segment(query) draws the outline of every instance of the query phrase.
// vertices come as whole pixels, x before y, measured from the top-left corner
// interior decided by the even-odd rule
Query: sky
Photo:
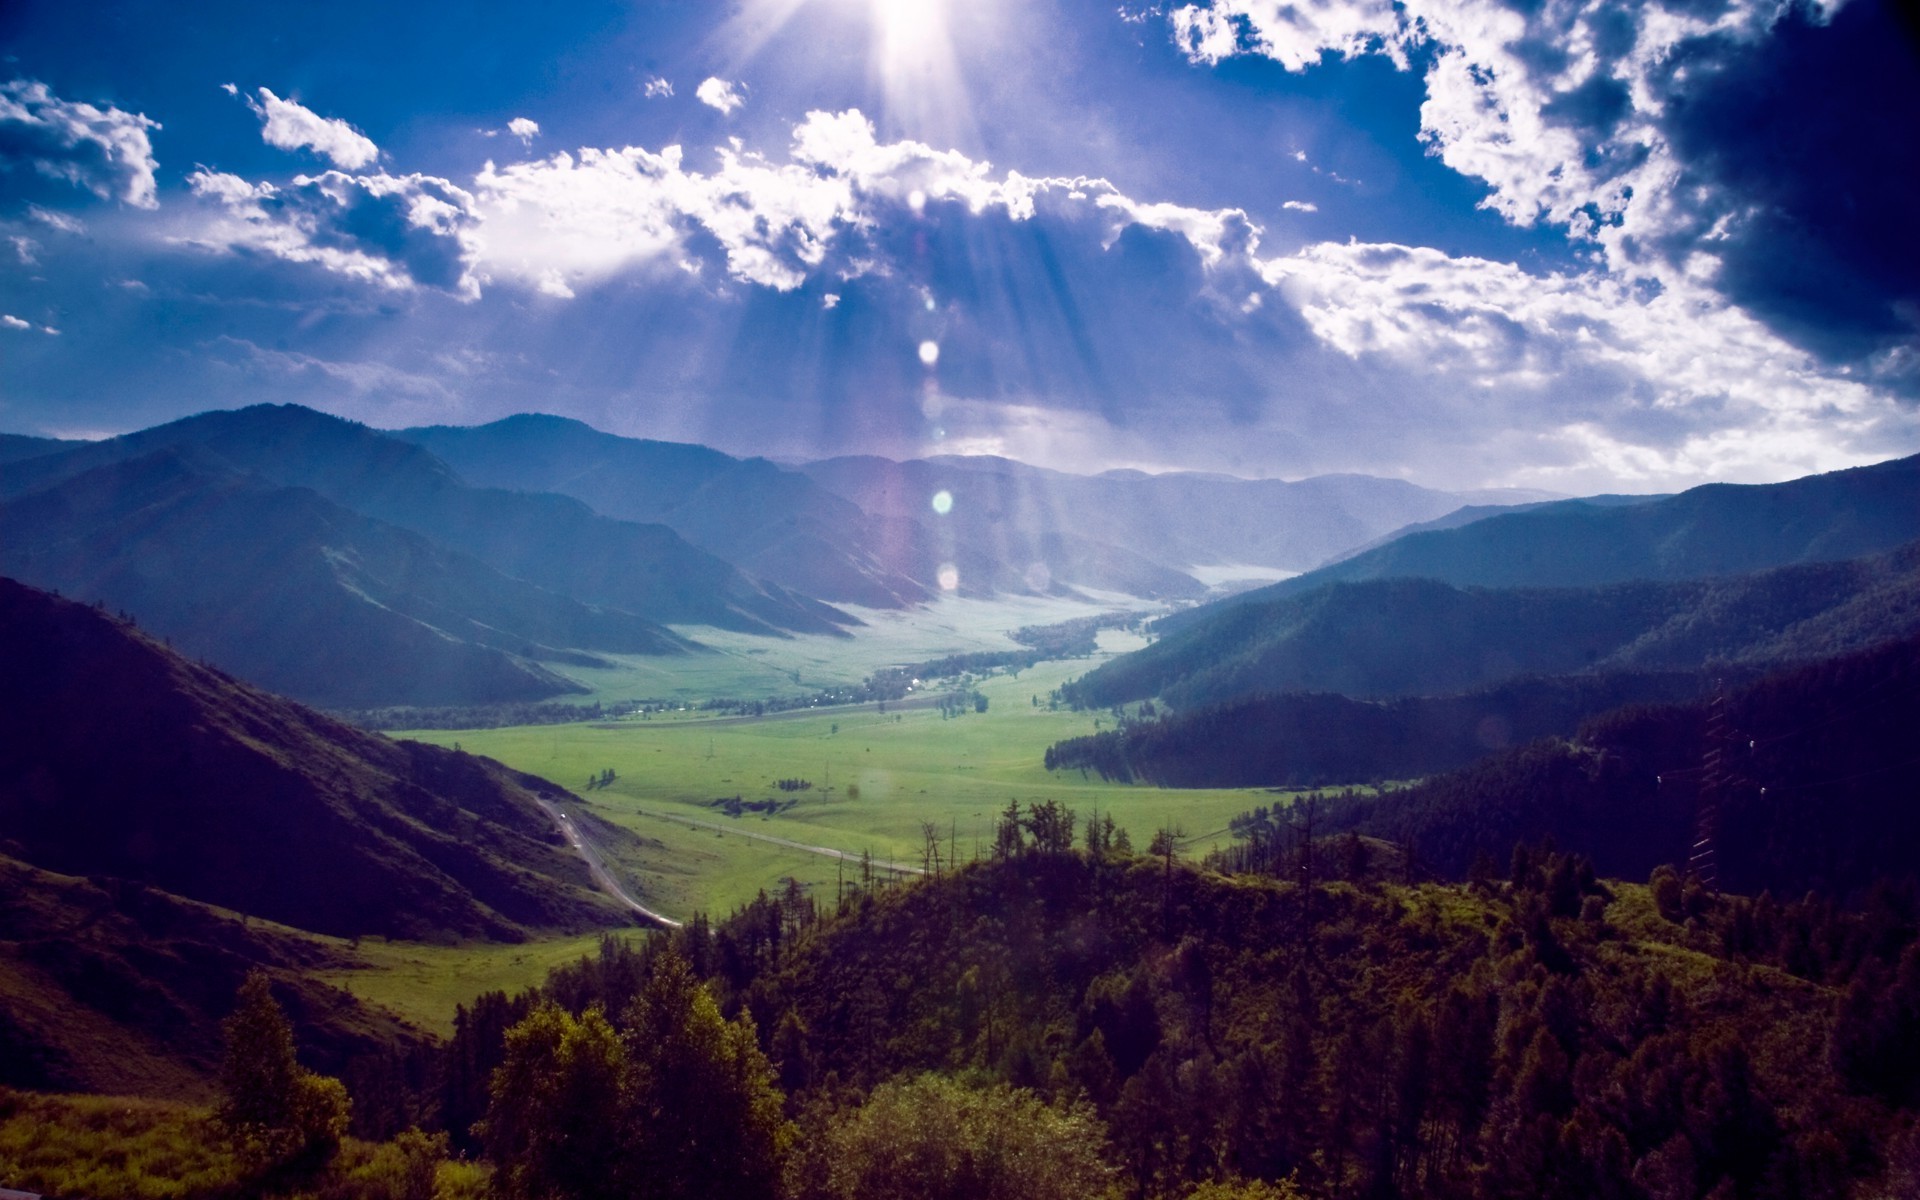
[[[1027,0],[734,0],[287,4],[8,0],[0,9],[0,431],[102,437],[213,408],[293,401],[384,428],[558,412],[609,431],[781,458],[994,453],[1071,471],[1195,469],[1277,479],[1356,471],[1440,486],[1648,492],[1718,481],[1765,482],[1920,452],[1920,36],[1897,0],[1214,0],[1161,4]]]

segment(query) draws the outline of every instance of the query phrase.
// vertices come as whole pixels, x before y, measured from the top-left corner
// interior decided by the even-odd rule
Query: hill
[[[1445,1198],[1896,1195],[1916,1095],[1904,1071],[1916,1052],[1894,1023],[1920,999],[1910,895],[1856,916],[1813,902],[1784,905],[1701,895],[1669,916],[1645,886],[1601,882],[1577,855],[1523,854],[1509,884],[1390,885],[1353,854],[1335,855],[1310,886],[1123,853],[1042,851],[1021,833],[994,859],[904,889],[858,894],[835,908],[798,894],[763,898],[717,926],[696,925],[641,950],[621,948],[557,973],[539,996],[482,998],[453,1040],[443,1114],[459,1137],[485,1107],[484,1068],[501,1060],[504,1031],[541,997],[576,1013],[596,1004],[619,1026],[635,1020],[633,998],[688,969],[703,975],[724,1008],[749,1013],[800,1127],[792,1194],[805,1199],[897,1194],[980,1195],[994,1192],[888,1186],[924,1163],[968,1162],[969,1131],[938,1100],[949,1094],[989,1107],[1011,1086],[1076,1123],[1120,1194],[1170,1200],[1212,1180],[1208,1195]],[[1100,1194],[1087,1185],[1039,1195]]]
[[[0,497],[16,497],[88,470],[167,449],[191,449],[280,486],[310,489],[337,505],[414,532],[507,574],[583,603],[620,609],[660,624],[702,624],[760,634],[838,631],[852,619],[820,602],[753,581],[662,525],[613,520],[566,496],[473,487],[423,448],[357,424],[291,405],[261,405],[239,410],[205,413],[154,428],[29,459],[9,466]]]
[[[930,598],[938,586],[931,569],[908,574],[885,560],[885,529],[852,503],[824,489],[804,475],[758,458],[740,460],[707,447],[615,436],[567,418],[525,413],[479,427],[439,426],[401,430],[394,435],[426,448],[470,481],[481,486],[556,493],[576,498],[608,517],[666,525],[697,546],[756,576],[823,600],[894,609]]]
[[[589,876],[538,804],[540,795],[565,796],[557,786],[474,756],[363,733],[181,657],[107,614],[0,578],[0,729],[0,852],[48,872],[119,879],[299,928],[344,936],[371,934],[420,939],[521,938],[531,929],[573,930],[624,923],[620,909],[593,891]]]
[[[196,1098],[209,1097],[223,1046],[219,1026],[248,970],[266,968],[294,1019],[302,1060],[331,1074],[349,1069],[357,1062],[425,1046],[426,1038],[381,1012],[311,978],[311,972],[354,962],[346,947],[126,881],[59,876],[0,855],[0,1085],[35,1089]]]
[[[588,606],[505,575],[414,533],[349,511],[304,488],[279,487],[235,472],[200,451],[167,449],[89,470],[0,506],[0,573],[129,612],[190,655],[211,660],[261,686],[308,702],[338,707],[396,704],[467,704],[539,699],[584,690],[539,663],[602,663],[579,649],[640,654],[685,653],[694,647],[664,628],[622,611]]]
[[[1449,874],[1464,874],[1482,854],[1500,862],[1516,841],[1548,838],[1588,854],[1605,873],[1639,878],[1663,862],[1685,862],[1695,835],[1709,749],[1724,763],[1724,782],[1717,790],[1717,855],[1720,884],[1735,891],[1799,895],[1814,887],[1838,895],[1858,894],[1878,880],[1913,876],[1912,846],[1920,843],[1920,815],[1911,804],[1916,758],[1912,732],[1920,727],[1920,638],[1908,638],[1871,650],[1778,672],[1726,694],[1723,733],[1715,737],[1710,703],[1621,710],[1592,720],[1572,738],[1546,740],[1496,755],[1463,770],[1376,797],[1357,797],[1330,804],[1325,827],[1415,844],[1422,861]]]
[[[1303,593],[1332,582],[1414,577],[1440,580],[1458,586],[1515,587],[1592,586],[1628,580],[1683,580],[1745,573],[1794,564],[1845,560],[1884,553],[1920,537],[1920,455],[1766,486],[1714,484],[1639,503],[1567,501],[1496,514],[1460,527],[1410,533],[1387,544],[1236,599],[1255,603]],[[1175,627],[1199,616],[1180,614]]]
[[[1460,767],[1484,756],[1549,735],[1572,733],[1584,720],[1622,705],[1685,701],[1711,686],[1711,680],[1695,673],[1606,673],[1516,680],[1460,695],[1368,701],[1330,693],[1291,693],[1245,697],[1155,720],[1125,720],[1119,728],[1058,742],[1045,753],[1048,770],[1094,770],[1104,779],[1186,788],[1271,787],[1298,788],[1412,779]]]
[[[1718,579],[1631,582],[1580,588],[1481,588],[1413,578],[1328,583],[1309,591],[1210,607],[1157,623],[1158,641],[1090,672],[1064,692],[1077,705],[1106,706],[1159,695],[1178,707],[1202,706],[1262,693],[1325,691],[1363,697],[1451,694],[1488,686],[1514,676],[1612,670],[1647,671],[1693,670],[1711,663],[1759,664],[1838,653],[1920,629],[1920,542],[1883,555],[1843,563],[1814,563]]]

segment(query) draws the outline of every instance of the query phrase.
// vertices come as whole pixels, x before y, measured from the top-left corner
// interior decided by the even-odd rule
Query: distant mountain
[[[851,502],[824,489],[808,477],[761,459],[738,459],[702,446],[619,437],[566,418],[528,413],[477,427],[438,426],[400,430],[393,435],[425,447],[475,485],[570,495],[608,517],[667,525],[696,545],[753,575],[825,600],[893,609],[929,599],[938,586],[930,571],[917,577],[881,559],[888,543],[881,526]]]
[[[0,464],[28,459],[55,452],[77,444],[69,441],[12,434],[0,434]]]
[[[538,663],[599,663],[580,649],[639,654],[683,653],[692,645],[662,627],[622,611],[590,607],[503,574],[413,533],[349,511],[304,488],[280,487],[237,473],[207,451],[166,449],[96,468],[0,506],[0,573],[134,614],[190,654],[211,660],[261,686],[324,705],[453,704],[533,699],[585,690]]]
[[[1236,599],[1241,602],[1300,594],[1330,582],[1415,577],[1491,587],[1586,586],[1638,579],[1679,580],[1734,574],[1793,564],[1842,560],[1882,553],[1920,537],[1920,460],[1917,456],[1770,485],[1708,485],[1641,503],[1569,501],[1491,515],[1458,528],[1409,533],[1380,547]]]
[[[0,479],[0,498],[19,495],[84,471],[165,449],[193,449],[278,485],[309,488],[344,508],[414,531],[509,575],[588,604],[614,607],[662,624],[701,624],[761,634],[839,631],[852,618],[820,602],[751,579],[663,526],[611,519],[566,496],[472,487],[424,448],[299,406],[263,405],[235,411],[205,413],[158,427],[14,463]]]
[[[1178,707],[1195,707],[1262,693],[1322,691],[1361,697],[1451,694],[1523,675],[1612,670],[1688,670],[1714,662],[1770,663],[1842,652],[1920,629],[1920,542],[1893,553],[1845,563],[1816,563],[1712,580],[1622,583],[1588,588],[1463,588],[1428,579],[1387,579],[1332,583],[1307,592],[1202,609],[1151,645],[1101,666],[1064,690],[1073,702],[1098,707],[1159,695]]]
[[[1504,865],[1515,842],[1547,839],[1589,855],[1601,873],[1639,879],[1661,864],[1688,861],[1708,749],[1717,749],[1725,766],[1715,841],[1720,885],[1730,891],[1796,897],[1816,888],[1842,898],[1883,879],[1911,878],[1920,837],[1920,809],[1913,805],[1914,731],[1920,728],[1920,639],[1908,638],[1866,651],[1781,671],[1728,693],[1724,703],[1724,736],[1713,744],[1706,701],[1675,707],[1626,709],[1592,721],[1571,740],[1549,739],[1409,788],[1332,804],[1321,827],[1414,843],[1421,862],[1449,874],[1465,874],[1478,855]]]
[[[1471,502],[1493,502],[1493,494],[1445,494],[1398,480],[1351,475],[1321,476],[1300,481],[1246,480],[1211,474],[1116,472],[1080,477],[993,457],[944,457],[903,462],[867,457],[847,457],[806,464],[800,470],[873,514],[924,521],[935,531],[949,530],[955,542],[992,544],[995,535],[1047,533],[1087,544],[1117,547],[1159,566],[1184,572],[1196,567],[1235,565],[1304,572],[1338,553],[1410,523],[1435,518]],[[942,491],[952,498],[951,511],[938,517],[929,505]],[[1543,492],[1511,492],[1497,497],[1517,503],[1541,499]]]
[[[516,940],[532,929],[574,930],[624,923],[622,911],[601,896],[536,799],[567,796],[559,787],[479,757],[364,733],[187,660],[106,613],[0,578],[0,728],[0,854],[58,874],[116,878],[308,930],[345,936],[371,933],[420,939],[489,938]]]

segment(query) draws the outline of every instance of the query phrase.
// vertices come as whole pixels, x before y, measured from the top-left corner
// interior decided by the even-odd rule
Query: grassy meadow
[[[995,818],[1009,804],[1056,800],[1073,808],[1082,820],[1109,812],[1142,849],[1157,828],[1174,824],[1190,838],[1187,849],[1199,853],[1219,840],[1230,816],[1273,798],[1263,790],[1180,791],[1107,783],[1078,771],[1047,773],[1041,762],[1047,746],[1111,722],[1110,715],[1048,709],[1048,693],[1105,658],[1141,644],[1133,635],[1106,632],[1097,658],[1044,663],[1017,673],[997,673],[969,685],[988,700],[987,710],[946,717],[924,697],[882,706],[872,704],[751,718],[711,718],[692,712],[601,723],[404,734],[482,754],[558,782],[583,795],[591,812],[641,835],[643,848],[619,861],[638,897],[670,915],[723,914],[761,889],[774,890],[792,878],[830,899],[839,878],[858,879],[860,864],[763,840],[767,838],[919,866],[929,821],[941,830],[941,854],[965,859],[988,852]],[[919,620],[885,613],[888,623],[841,647],[863,669],[959,650],[1012,648],[1001,631],[1022,623],[1087,614],[1085,605],[1001,603],[970,608],[943,605]],[[760,647],[774,672],[822,652],[815,638]],[[747,803],[776,801],[780,811],[731,814],[719,802],[734,796]],[[821,667],[796,667],[808,685],[829,682]],[[611,768],[613,783],[587,791],[588,781]],[[812,784],[803,790],[780,791],[777,781],[798,779]]]
[[[858,882],[862,857],[919,868],[929,821],[942,830],[941,856],[987,854],[995,818],[1008,804],[1055,800],[1074,808],[1081,820],[1109,812],[1143,850],[1156,829],[1172,824],[1189,836],[1185,851],[1197,855],[1223,839],[1228,818],[1275,797],[1261,790],[1181,791],[1106,783],[1078,772],[1048,773],[1041,762],[1049,744],[1111,723],[1110,715],[1048,709],[1049,692],[1108,658],[1142,644],[1134,634],[1102,632],[1099,656],[991,675],[968,684],[988,700],[987,711],[944,717],[931,700],[956,685],[951,680],[904,702],[781,713],[759,718],[711,717],[692,711],[608,722],[396,734],[487,755],[558,782],[583,797],[587,811],[639,835],[633,847],[607,856],[632,893],[649,906],[681,920],[702,912],[719,917],[762,891],[782,890],[793,879],[829,903],[839,881]],[[611,671],[568,670],[602,699],[768,698],[857,682],[880,667],[973,651],[1018,649],[1007,631],[1111,611],[1079,601],[1018,599],[987,601],[951,600],[910,613],[869,613],[853,638],[764,639],[687,629],[716,653],[680,659],[634,659]],[[549,969],[593,951],[592,936],[514,945],[432,946],[368,939],[358,944],[358,968],[328,972],[323,978],[438,1034],[450,1030],[454,1007],[493,987],[512,991],[540,982]],[[780,803],[778,812],[729,811],[715,800]],[[614,782],[588,790],[588,782],[610,768]],[[782,779],[810,782],[803,790],[781,791]]]

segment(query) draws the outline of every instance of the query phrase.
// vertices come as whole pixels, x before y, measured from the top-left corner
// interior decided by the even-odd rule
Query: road
[[[682,923],[647,908],[628,894],[608,871],[598,851],[579,830],[573,818],[567,816],[558,805],[536,796],[536,801],[555,823],[570,844],[587,865],[592,878],[600,888],[647,921],[669,929],[681,928]]]
[[[861,863],[863,855],[828,847],[818,846],[742,829],[736,824],[726,824],[654,810],[636,810],[634,815],[678,822],[694,827],[708,829],[768,843],[794,850],[811,853],[852,863]],[[873,858],[872,865],[876,870],[884,870],[899,874],[924,875],[924,868],[901,863]]]

